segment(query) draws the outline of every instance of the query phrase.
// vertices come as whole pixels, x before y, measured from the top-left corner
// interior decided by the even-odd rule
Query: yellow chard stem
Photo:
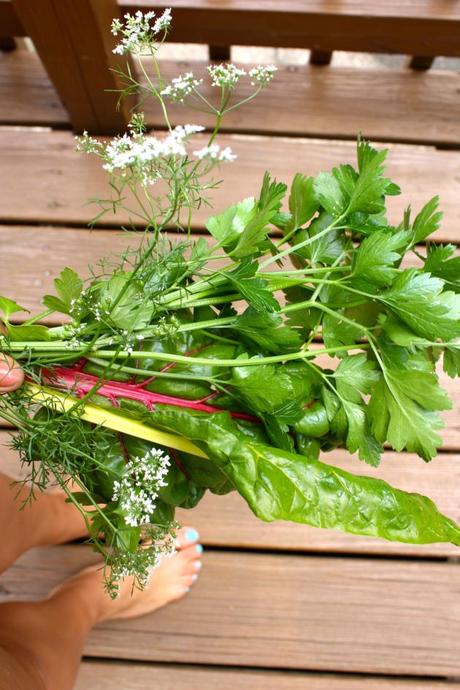
[[[187,439],[170,433],[155,429],[138,421],[124,417],[114,412],[91,404],[86,403],[82,405],[83,411],[80,417],[85,421],[125,434],[132,436],[204,458],[208,457],[200,448]],[[34,396],[35,401],[49,408],[62,412],[70,412],[79,401],[70,395],[51,388],[40,386],[36,384],[27,384],[28,389]]]

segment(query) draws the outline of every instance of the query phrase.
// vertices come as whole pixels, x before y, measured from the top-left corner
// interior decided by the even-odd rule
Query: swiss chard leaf
[[[451,542],[460,545],[460,528],[456,523],[440,513],[430,499],[418,494],[403,492],[378,479],[355,475],[316,460],[308,460],[302,456],[248,440],[239,435],[227,413],[209,415],[161,406],[151,413],[152,423],[164,429],[180,433],[204,448],[214,462],[235,486],[257,516],[266,521],[282,519],[325,528],[332,528],[356,534],[382,537],[389,540],[413,543]]]

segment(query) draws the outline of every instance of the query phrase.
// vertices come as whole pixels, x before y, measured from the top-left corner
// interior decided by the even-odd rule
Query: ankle
[[[65,609],[73,612],[71,615],[76,617],[71,619],[78,623],[83,635],[87,635],[92,628],[103,619],[104,615],[103,605],[103,597],[107,596],[103,591],[102,578],[99,570],[89,568],[75,576],[70,578],[55,590],[51,593],[47,601],[51,606]]]

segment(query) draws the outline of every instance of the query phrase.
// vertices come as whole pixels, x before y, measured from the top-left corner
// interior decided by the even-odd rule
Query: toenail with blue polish
[[[199,538],[199,534],[196,529],[191,528],[187,530],[185,536],[188,542],[194,542],[198,540]]]
[[[197,552],[199,553],[203,553],[203,546],[201,544],[197,544],[196,547]]]

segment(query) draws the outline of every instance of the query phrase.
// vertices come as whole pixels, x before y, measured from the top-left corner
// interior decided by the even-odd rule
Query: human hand
[[[24,373],[18,364],[12,359],[4,353],[0,353],[0,394],[11,392],[15,390],[21,386],[24,380]]]

